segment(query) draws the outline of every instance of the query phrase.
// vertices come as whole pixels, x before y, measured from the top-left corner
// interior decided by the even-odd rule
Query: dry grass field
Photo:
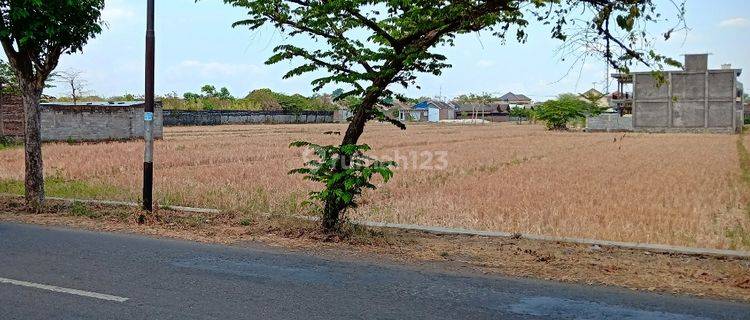
[[[349,214],[351,218],[402,223],[552,235],[718,248],[750,249],[750,216],[744,205],[750,201],[750,164],[741,165],[743,137],[728,135],[549,132],[539,126],[506,124],[468,126],[454,125],[413,125],[403,132],[389,125],[369,125],[362,140],[374,148],[372,154],[380,158],[399,156],[401,166],[393,180],[379,189],[365,194],[360,209]],[[304,214],[309,210],[301,205],[308,191],[318,186],[286,173],[302,163],[304,151],[287,147],[291,141],[303,139],[318,142],[336,142],[340,137],[323,135],[325,131],[344,130],[344,125],[276,125],[167,128],[164,141],[157,141],[155,154],[156,196],[160,204],[213,207],[245,213]],[[141,142],[113,142],[96,144],[45,144],[44,151],[49,193],[60,196],[122,200],[138,200],[143,151]],[[21,149],[0,150],[0,192],[20,192],[23,165]],[[448,167],[441,168],[443,158]]]

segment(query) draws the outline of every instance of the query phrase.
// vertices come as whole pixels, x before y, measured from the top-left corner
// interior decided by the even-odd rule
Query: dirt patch
[[[134,223],[140,211],[134,208],[115,207],[77,203],[69,204],[51,201],[43,214],[27,214],[19,198],[0,197],[0,220],[47,225],[60,225],[95,230],[133,233],[204,242],[250,246],[261,244],[327,256],[345,256],[351,259],[436,266],[449,271],[469,269],[487,274],[526,277],[578,283],[612,285],[631,289],[712,297],[750,302],[750,259],[656,253],[647,251],[534,240],[453,235],[437,235],[414,231],[365,228],[350,226],[344,234],[336,236],[324,235],[314,223],[284,216],[248,216],[231,213],[213,215],[161,210],[149,215],[144,225]]]

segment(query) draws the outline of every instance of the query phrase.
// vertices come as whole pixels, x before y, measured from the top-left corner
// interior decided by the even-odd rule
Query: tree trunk
[[[356,111],[351,121],[341,142],[341,146],[357,144],[358,140],[362,134],[366,123],[369,119],[371,110],[375,108],[388,82],[376,81],[371,90],[367,93],[363,99],[362,105]],[[329,197],[325,202],[322,225],[325,232],[334,232],[338,229],[341,215],[346,208],[345,204],[334,197]],[[351,158],[340,154],[334,172],[341,172],[351,164]]]
[[[339,225],[341,215],[346,208],[344,203],[333,197],[329,197],[325,202],[322,225],[323,229],[327,232],[333,232],[337,230]],[[341,146],[346,145],[356,144],[359,138],[362,134],[368,117],[364,102],[362,107],[357,110],[349,125],[342,141]],[[351,159],[345,155],[340,155],[336,165],[335,171],[340,172],[350,165]],[[370,107],[374,107],[374,102]]]
[[[40,212],[44,204],[44,184],[43,165],[41,145],[41,117],[40,102],[42,90],[34,87],[32,88],[23,88],[23,102],[25,113],[25,131],[24,135],[25,161],[25,198],[27,206],[32,210],[36,212]]]

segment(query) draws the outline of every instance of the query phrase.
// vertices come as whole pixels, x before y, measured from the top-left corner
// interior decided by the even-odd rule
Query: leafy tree
[[[40,100],[47,80],[57,66],[61,55],[79,52],[88,41],[102,31],[101,12],[104,6],[104,0],[0,0],[0,42],[17,79],[22,96],[25,112],[25,197],[28,206],[38,212],[44,204],[44,181],[41,142]]]
[[[222,100],[233,100],[234,98],[226,87],[222,87],[215,97]]]
[[[20,94],[20,89],[17,78],[13,69],[6,61],[0,60],[0,82],[2,85],[2,94]]]
[[[183,98],[186,100],[194,100],[192,101],[198,100],[202,97],[200,96],[202,95],[190,92],[186,92],[185,94],[184,92]]]
[[[593,103],[580,99],[575,94],[563,94],[558,97],[558,99],[546,101],[535,109],[535,117],[540,120],[546,123],[547,127],[551,130],[567,130],[567,124],[571,121],[584,118],[588,116],[599,114],[604,110]]]
[[[384,114],[377,106],[383,97],[395,95],[391,88],[393,84],[407,87],[416,83],[418,73],[440,75],[443,69],[449,67],[445,56],[434,51],[440,46],[453,45],[456,34],[486,31],[505,41],[506,35],[512,35],[522,43],[527,39],[525,31],[531,21],[551,26],[551,37],[565,41],[586,40],[588,45],[596,44],[604,58],[616,68],[625,71],[637,60],[655,68],[676,62],[644,48],[645,26],[661,18],[651,0],[626,1],[618,0],[480,0],[446,1],[358,0],[342,1],[300,0],[224,0],[229,4],[247,9],[249,17],[233,24],[258,31],[267,25],[289,35],[268,60],[268,64],[286,61],[301,63],[283,76],[287,78],[313,72],[326,72],[311,82],[316,91],[328,85],[346,86],[348,91],[338,97],[357,96],[361,98],[340,144],[336,146],[321,146],[309,143],[294,143],[293,146],[312,147],[320,157],[319,161],[308,162],[303,170],[293,171],[324,184],[324,189],[312,195],[324,203],[322,225],[326,231],[337,230],[342,213],[356,205],[355,199],[362,189],[373,186],[368,182],[375,172],[387,179],[392,163],[379,163],[373,168],[359,161],[369,148],[358,143],[367,122],[373,120],[390,122],[403,129],[405,125]],[[298,43],[314,43],[309,47],[295,44],[299,38],[312,39]],[[682,18],[682,8],[678,6],[678,17]]]
[[[258,89],[251,91],[245,99],[251,100],[261,105],[261,110],[273,111],[277,111],[282,110],[282,106],[279,102],[275,93],[269,89],[266,88],[262,89]]]
[[[197,97],[208,98],[215,98],[221,100],[233,100],[234,98],[226,87],[222,87],[218,92],[215,86],[211,85],[204,85],[201,89],[202,95],[191,94],[191,98]]]
[[[5,94],[9,94],[20,95],[21,92],[18,79],[13,68],[4,60],[0,60],[0,82],[2,85],[2,92]],[[54,87],[53,83],[52,83],[55,79],[56,74],[52,73],[45,84],[45,88],[50,88]]]
[[[203,85],[200,90],[204,95],[202,96],[211,97],[216,95],[216,90],[215,86],[211,85]]]
[[[480,94],[468,93],[470,94],[463,94],[458,96],[454,98],[454,102],[461,104],[486,104],[494,102],[499,101],[500,98],[488,93],[484,93]]]
[[[512,107],[510,110],[509,114],[511,117],[515,117],[517,120],[518,124],[521,124],[522,120],[525,119],[529,119],[531,115],[531,110],[525,108],[519,107]]]

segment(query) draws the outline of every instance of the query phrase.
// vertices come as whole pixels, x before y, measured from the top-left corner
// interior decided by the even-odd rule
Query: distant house
[[[409,107],[401,107],[399,111],[399,121],[430,122],[438,122],[442,120],[450,120],[455,119],[456,113],[456,107],[451,103],[434,100],[427,100],[417,103],[416,105]]]
[[[502,103],[508,104],[512,106],[520,106],[527,107],[531,106],[532,102],[530,98],[525,95],[521,94],[516,94],[509,92],[499,98]]]
[[[420,122],[427,121],[427,114],[428,110],[424,109],[425,110],[418,110],[411,107],[401,107],[399,110],[399,115],[398,120],[405,122],[407,121],[412,122]]]
[[[605,94],[593,88],[583,93],[579,94],[580,99],[585,100],[583,101],[591,102],[602,108],[609,108],[609,100],[606,94]]]
[[[512,105],[505,103],[493,103],[491,104],[462,104],[458,106],[456,118],[459,119],[481,119],[493,122],[502,122],[509,121],[509,113]]]

